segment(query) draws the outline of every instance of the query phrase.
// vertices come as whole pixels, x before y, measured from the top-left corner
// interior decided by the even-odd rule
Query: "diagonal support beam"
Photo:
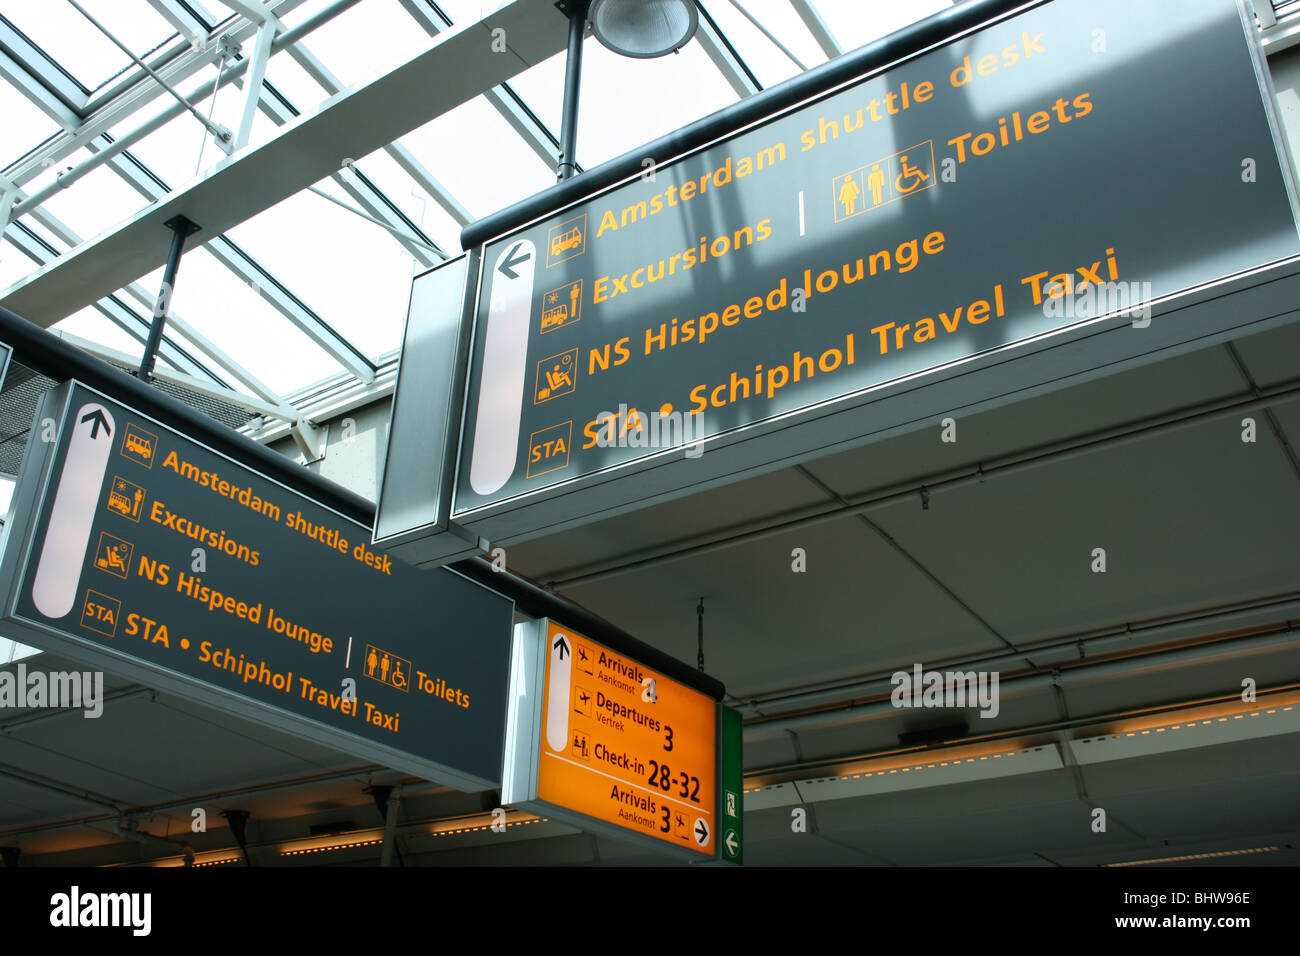
[[[467,225],[474,218],[453,194],[448,190],[400,143],[392,143],[384,149],[414,180],[431,197],[461,225]],[[327,67],[307,49],[302,42],[289,49],[289,54],[330,96],[337,95],[343,88],[343,84]]]
[[[387,227],[406,251],[426,268],[449,258],[419,226],[403,214],[393,202],[354,166],[347,170],[334,174],[330,177],[342,188],[371,216]],[[278,126],[283,126],[297,118],[300,114],[290,101],[271,84],[266,83],[260,101],[261,110]],[[433,255],[429,247],[438,250]]]
[[[190,10],[175,0],[147,0],[157,13],[169,22],[182,36],[192,40],[197,39],[201,41],[207,39],[209,35],[208,27]]]
[[[0,239],[4,236],[12,220],[13,209],[21,194],[21,188],[0,176]]]
[[[811,0],[788,0],[815,40],[829,59],[842,55],[844,51],[818,11],[812,5]]]
[[[40,108],[65,129],[75,128],[80,122],[80,113],[86,106],[87,94],[84,88],[59,68],[49,56],[6,19],[0,15],[0,71]]]
[[[262,96],[265,77],[272,44],[277,32],[278,22],[272,18],[267,20],[258,31],[251,62],[247,72],[243,79],[244,97],[240,123],[231,150],[236,152],[248,144],[253,124]]]
[[[506,82],[484,92],[483,96],[545,164],[553,170],[559,160],[559,141]],[[453,27],[452,21],[424,0],[398,0],[405,10],[428,35],[432,37]],[[460,224],[468,224],[468,219]]]
[[[7,81],[47,116],[65,130],[75,129],[81,123],[77,113],[28,72],[22,65],[0,49],[0,79]]]
[[[696,39],[727,82],[742,100],[759,92],[762,88],[756,78],[736,53],[705,9],[701,7]]]

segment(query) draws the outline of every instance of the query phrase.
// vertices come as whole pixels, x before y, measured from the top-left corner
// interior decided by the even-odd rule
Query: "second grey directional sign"
[[[449,570],[419,571],[371,548],[369,529],[128,407],[72,381],[49,393],[37,415],[59,426],[54,442],[32,440],[19,480],[2,563],[5,632],[30,643],[367,759],[467,790],[499,786],[503,751],[513,602]]]

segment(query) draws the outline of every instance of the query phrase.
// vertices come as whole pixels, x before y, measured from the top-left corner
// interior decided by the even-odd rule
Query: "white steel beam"
[[[364,156],[476,97],[485,87],[495,86],[558,53],[567,42],[567,19],[552,5],[531,0],[513,0],[478,23],[440,34],[427,48],[374,81],[339,94],[315,113],[283,128],[270,141],[247,148],[195,181],[0,292],[0,304],[47,326],[160,266],[166,255],[165,221],[182,214],[201,227],[192,241],[203,243],[340,169],[340,155]],[[489,52],[501,29],[507,39],[506,53]]]
[[[274,13],[261,3],[250,0],[221,0],[222,3],[254,23],[263,24],[271,22],[275,19]]]
[[[24,184],[53,162],[60,160],[81,148],[102,133],[114,128],[165,92],[161,87],[137,68],[124,75],[123,79],[87,104],[89,111],[78,128],[53,140],[5,172],[18,185]],[[175,87],[213,62],[212,53],[192,47],[190,39],[177,39],[147,62],[168,85]],[[361,0],[335,0],[334,4],[277,39],[276,49],[293,42],[359,2]],[[220,34],[237,44],[257,33],[257,25],[241,18],[223,29]],[[155,130],[185,110],[178,104],[171,103],[144,125]],[[191,105],[204,99],[211,91],[211,83],[201,83],[193,92],[182,97]],[[276,9],[285,13],[300,4],[303,0],[284,0]]]

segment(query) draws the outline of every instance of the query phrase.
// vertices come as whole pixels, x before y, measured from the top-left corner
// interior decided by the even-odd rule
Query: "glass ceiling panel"
[[[268,82],[286,98],[302,114],[313,113],[328,96],[326,92],[291,56],[288,51],[277,51],[268,61],[266,76]],[[303,45],[314,53],[314,49],[309,44],[311,37],[304,38]]]
[[[738,98],[696,39],[675,54],[651,60],[630,59],[609,51],[591,36],[584,43],[577,149],[577,161],[588,169],[736,102]],[[653,157],[661,161],[670,157]]]
[[[68,333],[126,354],[138,361],[143,351],[143,345],[128,334],[93,306],[89,306],[52,325],[53,330]]]
[[[800,68],[728,0],[708,0],[703,5],[744,62],[766,89],[801,72]],[[807,68],[823,63],[827,58],[787,0],[742,0],[741,6],[756,19]]]
[[[440,205],[424,192],[408,174],[385,151],[379,150],[356,163],[356,168],[393,202],[409,218],[450,255],[459,250],[460,225]],[[344,195],[340,189],[337,195]]]
[[[173,190],[195,178],[201,161],[202,168],[209,168],[227,156],[214,142],[211,134],[188,112],[183,112],[132,146],[130,151],[164,181]],[[137,114],[112,130],[112,135],[119,137],[136,128],[146,120]],[[224,100],[236,100],[240,94],[234,87],[227,87],[218,93],[218,112]],[[211,103],[209,98],[196,106],[203,115],[207,116]],[[209,92],[215,77],[215,71],[210,75],[205,74]]]
[[[386,73],[429,45],[430,39],[412,20],[397,0],[365,0],[311,33],[307,39],[311,51],[323,62],[345,87],[355,86]]]
[[[12,85],[0,79],[0,117],[3,117],[4,134],[0,141],[0,168],[8,166],[52,135],[60,130],[59,125],[38,108]]]
[[[122,70],[132,65],[130,58],[65,0],[0,0],[0,12],[87,89],[94,90]],[[89,13],[138,56],[142,56],[176,33],[171,26],[145,2],[126,3],[121,0],[77,0]]]
[[[7,239],[0,240],[0,289],[7,288],[37,268],[37,264],[11,242]]]
[[[280,17],[281,22],[290,30],[305,20],[313,16],[332,5],[335,0],[307,0],[291,11]]]
[[[870,15],[865,15],[863,0],[812,0],[812,4],[820,14],[835,38],[846,52],[866,44],[932,14],[951,7],[951,0],[893,0],[889,3],[870,3]]]
[[[505,0],[436,0],[438,6],[452,21],[455,26],[460,26],[465,23],[475,23],[482,19],[488,14],[504,6]],[[426,0],[416,0],[422,3]]]
[[[510,81],[510,86],[557,139],[560,135],[562,115],[563,87],[567,53],[561,52],[519,74]],[[579,136],[579,145],[581,153],[582,133],[580,129]],[[587,78],[584,70],[584,84]]]
[[[414,261],[387,231],[313,193],[304,190],[229,231],[227,235],[319,314],[333,328],[370,358],[399,347]],[[317,187],[354,207],[355,201],[327,179]]]
[[[340,372],[341,366],[264,300],[248,285],[242,282],[200,246],[185,251],[171,302],[172,308],[190,324],[265,384],[282,395]],[[158,269],[140,280],[145,289],[158,289],[161,283],[162,270]]]
[[[678,53],[651,60],[638,60],[614,54],[589,35],[584,44],[576,160],[586,170],[737,101],[737,97],[695,39]],[[560,53],[518,75],[509,84],[557,137],[561,126],[563,85],[567,53]]]
[[[526,146],[501,116],[481,96],[433,120],[400,140],[476,218],[512,204],[554,183],[554,171]]]
[[[20,218],[20,222],[50,247],[61,252],[66,251],[68,247],[66,243],[29,214]]]
[[[149,200],[129,185],[109,165],[103,165],[76,181],[71,186],[56,193],[43,203],[41,208],[57,218],[84,239],[92,237],[123,221],[149,204]],[[92,155],[87,150],[80,150],[64,161],[63,165],[80,165]]]
[[[121,0],[77,0],[78,4],[137,56],[147,60],[146,55],[177,35],[175,28],[145,0],[135,0],[128,2]]]

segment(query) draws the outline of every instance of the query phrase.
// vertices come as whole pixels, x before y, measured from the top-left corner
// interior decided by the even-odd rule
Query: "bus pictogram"
[[[151,468],[153,463],[157,446],[157,436],[133,424],[128,424],[125,431],[121,451],[123,456],[147,468]]]
[[[558,263],[582,255],[585,251],[585,243],[587,228],[587,217],[585,213],[550,228],[548,232],[547,251],[547,267],[549,268]]]

